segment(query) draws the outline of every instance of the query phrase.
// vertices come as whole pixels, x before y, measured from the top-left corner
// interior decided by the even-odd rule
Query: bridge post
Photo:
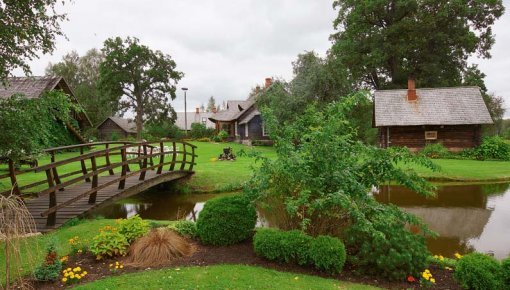
[[[188,171],[192,171],[193,169],[193,168],[195,161],[195,148],[196,147],[192,146],[192,158],[190,166],[188,170]]]
[[[160,160],[159,165],[157,170],[157,174],[161,174],[162,172],[164,160],[165,153],[164,150],[164,142],[162,141],[160,141]]]
[[[50,191],[49,196],[49,208],[51,208],[57,205],[56,193],[55,189],[54,189]],[[50,189],[54,187],[54,178],[52,172],[54,172],[50,169],[46,169],[46,173],[48,185]],[[47,218],[46,226],[54,226],[56,223],[56,211],[51,213],[50,213]]]
[[[105,154],[106,166],[110,166],[111,165],[110,158],[110,154],[109,145],[107,142],[105,146],[106,151]],[[113,169],[110,169],[109,172],[110,175],[114,175],[114,173]]]
[[[186,146],[187,148],[186,143],[182,143],[183,145],[183,157],[182,162],[180,168],[181,171],[184,170],[186,163],[187,155]]]
[[[152,153],[153,155],[153,148],[151,145],[150,150],[150,160],[149,158],[150,162],[149,163],[152,168],[154,165],[153,158]]]
[[[145,178],[148,158],[147,155],[147,145],[145,144],[143,144],[143,152],[144,158],[140,168],[141,172],[140,175],[139,180],[144,180]]]
[[[14,167],[14,163],[10,158],[8,162],[10,181],[11,179],[12,191],[15,195],[20,195],[20,193],[21,193],[17,182],[15,166]]]
[[[176,142],[174,142],[176,141],[172,142],[173,149],[172,160],[172,164],[171,162],[170,169],[168,170],[172,171],[174,170],[176,161]]]
[[[121,173],[121,180],[120,178],[118,189],[124,189],[125,185],[125,177],[129,168],[127,163],[126,148],[122,148],[121,151],[122,168]]]
[[[81,165],[81,169],[84,176],[85,175],[87,174],[87,170],[85,162],[85,160],[83,159],[80,160]],[[84,153],[83,147],[80,147],[80,155],[83,155]],[[86,182],[90,182],[91,181],[89,177],[88,176],[85,180]]]
[[[52,169],[53,173],[53,177],[55,182],[57,185],[61,184],[61,181],[56,167],[53,167]],[[51,163],[54,163],[55,161],[55,151],[51,151],[50,156],[51,154]],[[63,191],[64,191],[64,188],[61,188],[58,190]]]
[[[95,156],[91,156],[90,158],[91,162],[91,167],[93,174],[92,180],[91,189],[94,189],[98,187],[98,175],[97,171],[96,158]],[[88,203],[90,204],[94,204],[96,201],[97,191],[98,190],[94,191],[90,194]]]

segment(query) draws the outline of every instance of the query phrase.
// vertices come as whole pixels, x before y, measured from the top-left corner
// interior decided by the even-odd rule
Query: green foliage
[[[159,121],[148,122],[144,127],[143,138],[150,141],[150,137],[148,135],[155,139],[167,138],[176,139],[181,139],[184,135],[182,131],[173,123],[167,120],[163,120]]]
[[[251,236],[256,223],[257,215],[254,207],[245,196],[238,195],[230,196],[217,198],[207,201],[203,209],[200,213],[197,223],[197,233],[203,243],[214,245],[231,245],[243,241]]]
[[[221,142],[225,141],[225,139],[229,136],[227,132],[224,130],[220,130],[217,135],[213,136],[213,140],[216,142]]]
[[[116,132],[112,132],[110,136],[110,141],[118,141],[120,138],[119,134]]]
[[[395,1],[377,0],[367,1],[347,0],[333,1],[334,8],[338,10],[338,15],[334,22],[334,26],[338,31],[330,37],[334,42],[330,54],[338,59],[340,66],[344,67],[350,72],[356,83],[365,83],[376,89],[389,88],[405,88],[408,76],[414,76],[419,87],[457,86],[461,84],[463,72],[467,70],[469,57],[476,53],[482,57],[491,57],[489,52],[495,40],[492,31],[493,24],[505,11],[502,0],[458,1],[415,1],[399,0]]]
[[[63,36],[63,32],[61,31],[60,22],[66,19],[66,14],[62,14],[55,10],[56,6],[64,2],[55,0],[32,0],[30,1],[2,1],[0,8],[0,15],[2,15],[2,51],[0,59],[0,83],[5,83],[7,78],[15,68],[21,68],[27,76],[31,73],[29,62],[38,57],[40,52],[45,54],[52,53],[55,48],[55,40],[57,36]]]
[[[346,253],[344,245],[338,238],[327,236],[318,236],[311,242],[309,251],[309,255],[311,260],[316,268],[323,271],[327,272],[331,274],[336,274],[341,272],[343,267],[346,260]]]
[[[120,219],[118,222],[118,232],[126,237],[126,240],[130,243],[136,239],[148,233],[150,228],[149,223],[141,218],[141,217],[137,214],[127,219]]]
[[[429,158],[436,159],[441,159],[450,157],[451,154],[449,152],[443,145],[442,143],[434,143],[432,144],[427,144],[424,148],[420,153],[425,156]]]
[[[168,226],[168,228],[169,228],[175,231],[180,234],[180,235],[191,239],[195,239],[197,236],[197,227],[195,222],[184,220],[180,220]]]
[[[465,256],[458,261],[456,269],[454,273],[454,277],[461,285],[463,287],[467,289],[480,290],[491,290],[504,289],[502,269],[498,261],[492,257],[479,253],[472,253]]]
[[[192,123],[191,125],[191,129],[190,133],[191,137],[195,139],[202,138],[208,138],[214,136],[215,130],[211,128],[206,128],[206,126],[204,124],[200,123]]]
[[[276,229],[266,228],[257,229],[255,236],[254,234],[253,243],[254,249],[256,254],[269,260],[288,263],[296,263],[300,265],[305,265],[310,264],[309,250],[310,244],[313,238],[298,230],[286,231],[281,231]]]
[[[510,257],[506,257],[508,258],[502,260],[501,263],[503,279],[504,282],[507,287],[510,287]]]
[[[395,206],[387,206],[373,202],[364,213],[366,221],[360,221],[353,224],[346,232],[346,246],[350,249],[349,262],[358,268],[360,272],[379,276],[394,280],[403,280],[409,275],[413,275],[418,276],[419,272],[425,268],[427,264],[427,258],[430,254],[425,245],[424,237],[420,234],[414,234],[409,232],[406,228],[406,224],[420,224],[416,217],[407,215]]]
[[[35,279],[39,281],[54,281],[58,280],[60,273],[62,269],[62,264],[59,259],[57,253],[56,245],[56,241],[50,240],[47,246],[46,252],[46,256],[42,264],[35,268],[34,273]]]
[[[448,258],[436,255],[432,256],[427,257],[427,263],[430,264],[437,265],[439,268],[444,269],[447,267],[452,268],[452,269],[456,267],[457,263],[457,261],[456,259]]]
[[[502,138],[498,136],[493,136],[489,137],[485,137],[482,142],[482,143],[476,150],[477,158],[481,160],[510,160],[510,144],[508,143]]]
[[[150,121],[175,120],[175,113],[169,101],[175,99],[176,84],[183,77],[183,73],[176,70],[176,64],[170,55],[165,54],[158,50],[154,51],[139,42],[137,38],[128,37],[124,39],[118,37],[105,40],[102,51],[105,55],[105,59],[100,65],[99,90],[105,94],[114,97],[119,103],[119,109],[122,113],[132,109],[136,114],[135,118],[137,126],[137,138],[141,137],[142,126],[146,117]],[[127,97],[121,100],[122,95]]]
[[[0,156],[10,158],[15,161],[22,159],[28,156],[35,156],[41,153],[42,149],[51,147],[52,145],[64,143],[68,141],[56,139],[63,136],[69,138],[67,133],[52,135],[58,132],[67,132],[64,123],[71,120],[71,111],[79,112],[82,110],[70,101],[70,97],[59,91],[51,91],[43,94],[40,98],[28,99],[18,95],[13,96],[9,99],[0,99]]]
[[[99,234],[94,237],[90,245],[89,250],[95,255],[97,260],[100,260],[106,257],[111,257],[125,255],[129,242],[125,236],[114,229],[102,229]]]

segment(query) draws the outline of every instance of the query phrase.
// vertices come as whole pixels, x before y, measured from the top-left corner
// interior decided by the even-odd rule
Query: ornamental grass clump
[[[176,259],[177,258],[190,255],[194,250],[188,242],[172,230],[165,228],[158,228],[153,230],[148,234],[138,239],[131,245],[127,259],[126,264],[138,267],[153,267],[161,265]]]
[[[208,201],[200,213],[198,220],[196,224],[197,228],[197,233],[201,241],[205,244],[220,246],[235,244],[247,239],[252,235],[256,223],[257,217],[256,211],[254,207],[246,197],[242,195],[233,195],[213,199]]]
[[[458,262],[454,273],[454,277],[463,288],[477,290],[493,290],[506,289],[504,285],[504,277],[503,270],[499,262],[492,257],[479,253],[474,253],[463,256]]]

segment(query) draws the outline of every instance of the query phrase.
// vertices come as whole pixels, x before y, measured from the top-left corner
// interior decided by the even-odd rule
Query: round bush
[[[503,282],[502,268],[498,261],[492,257],[478,253],[472,253],[465,256],[457,262],[457,266],[454,273],[454,277],[461,285],[463,287],[467,289],[481,290],[504,289]]]
[[[244,196],[236,195],[217,198],[208,201],[200,213],[196,224],[197,228],[197,233],[199,237],[204,244],[217,245],[231,245],[243,241],[251,236],[256,223],[257,217],[256,211],[253,205]]]
[[[320,270],[333,274],[336,274],[341,272],[346,260],[346,254],[345,247],[342,241],[337,238],[332,237],[328,236],[318,236],[317,238],[313,239],[310,245],[309,252],[309,256],[315,267]]]
[[[506,288],[510,288],[510,257],[508,257],[501,262],[503,279],[505,284],[508,287]]]
[[[290,262],[296,263],[302,265],[310,264],[309,253],[309,246],[313,238],[298,230],[286,231],[281,231],[274,229],[259,229],[255,235],[253,242],[255,253],[260,256],[270,260],[289,263]]]

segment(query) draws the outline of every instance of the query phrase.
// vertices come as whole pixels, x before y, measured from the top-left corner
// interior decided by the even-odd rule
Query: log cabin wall
[[[383,127],[379,127],[378,142],[380,147],[385,148],[392,146],[408,147],[412,151],[418,151],[423,149],[427,144],[442,143],[450,152],[459,152],[466,148],[472,148],[478,146],[481,141],[481,125],[457,125],[431,126],[427,125],[425,126],[405,126]],[[437,132],[437,139],[426,139],[424,133],[428,131],[431,132]]]
[[[100,141],[101,140],[106,141],[111,139],[113,133],[116,133],[118,137],[122,139],[126,138],[130,135],[121,128],[114,122],[112,120],[108,119],[98,128],[98,133]]]

